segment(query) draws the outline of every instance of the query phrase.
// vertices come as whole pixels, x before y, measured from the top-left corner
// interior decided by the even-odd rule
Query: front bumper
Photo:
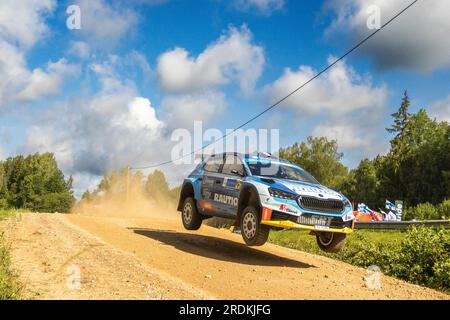
[[[324,227],[305,225],[300,224],[287,220],[279,221],[273,220],[269,220],[267,221],[261,221],[261,224],[279,228],[285,228],[302,230],[306,230],[320,232],[325,232],[336,233],[349,234],[353,233],[353,229],[348,227],[340,228],[339,229],[330,227]]]

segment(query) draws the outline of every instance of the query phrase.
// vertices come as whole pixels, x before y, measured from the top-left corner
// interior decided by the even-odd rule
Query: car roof
[[[226,152],[222,153],[214,154],[210,156],[211,158],[216,157],[229,155],[233,155],[238,157],[242,160],[246,160],[265,161],[271,161],[279,163],[291,165],[299,167],[298,165],[291,162],[287,160],[274,156],[269,153],[261,152],[250,154],[246,154],[235,152]]]

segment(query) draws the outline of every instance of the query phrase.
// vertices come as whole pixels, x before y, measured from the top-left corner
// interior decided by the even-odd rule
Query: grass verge
[[[11,260],[7,244],[6,245],[3,233],[0,233],[0,300],[15,300],[20,299],[21,286],[15,273],[11,268]],[[0,210],[0,220],[5,219],[14,215],[15,213],[14,211],[4,210]]]
[[[290,230],[276,231],[270,233],[269,242],[287,247],[325,256],[336,259],[358,266],[366,268],[374,265],[379,267],[383,273],[408,282],[450,293],[450,230],[440,230],[422,227],[413,227],[406,232],[396,231],[380,231],[358,230],[347,238],[346,247],[339,254],[329,254],[321,251],[317,246],[315,237],[304,233]]]

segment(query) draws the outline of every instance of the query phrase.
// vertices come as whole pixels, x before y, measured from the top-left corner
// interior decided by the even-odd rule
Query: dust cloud
[[[161,188],[157,185],[149,185],[148,181],[144,183],[143,175],[139,173],[132,175],[124,171],[107,174],[94,193],[87,193],[74,207],[71,212],[72,214],[92,216],[127,218],[147,218],[169,220],[179,219],[179,215],[176,210],[178,198],[178,194],[177,189],[162,191],[166,188]]]

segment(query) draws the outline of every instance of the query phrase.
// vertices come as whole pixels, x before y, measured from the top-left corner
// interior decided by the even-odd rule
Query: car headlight
[[[268,190],[271,197],[273,197],[285,199],[290,199],[295,200],[298,196],[295,194],[281,190],[273,188],[269,188]]]
[[[351,207],[352,206],[351,202],[347,199],[346,198],[344,202],[346,207],[350,206]]]

